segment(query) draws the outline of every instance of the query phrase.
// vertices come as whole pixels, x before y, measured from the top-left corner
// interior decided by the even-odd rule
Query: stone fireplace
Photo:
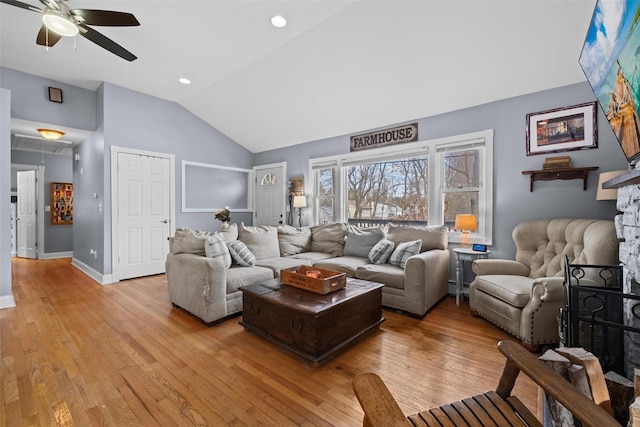
[[[617,203],[617,208],[620,213],[615,218],[617,236],[621,240],[619,248],[619,259],[623,269],[623,293],[640,295],[640,186],[640,165],[636,165],[636,167],[625,174],[608,181],[604,183],[603,188],[618,188]],[[633,368],[640,368],[640,333],[626,332],[624,341],[626,361],[625,366],[627,378],[633,378]],[[640,302],[627,299],[624,303],[624,322],[626,326],[640,327]]]

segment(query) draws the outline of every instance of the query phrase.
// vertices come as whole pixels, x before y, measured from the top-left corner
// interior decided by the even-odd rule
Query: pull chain
[[[48,38],[48,28],[45,24],[45,43],[46,51],[47,53],[49,49]]]
[[[74,37],[74,52],[77,52],[77,33]]]

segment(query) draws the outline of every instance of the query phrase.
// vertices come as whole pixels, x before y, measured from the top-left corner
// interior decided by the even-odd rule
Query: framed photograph
[[[596,102],[583,104],[541,112],[526,114],[526,145],[527,155],[533,155],[597,148],[597,123]]]
[[[61,103],[63,102],[62,94],[62,90],[58,88],[50,87],[48,87],[49,100],[52,102]]]
[[[73,224],[73,183],[50,182],[50,223],[53,225],[64,225]]]

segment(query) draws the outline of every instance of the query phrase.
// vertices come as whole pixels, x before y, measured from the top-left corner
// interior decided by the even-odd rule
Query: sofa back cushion
[[[387,239],[393,242],[397,246],[401,243],[418,239],[422,240],[422,245],[420,251],[423,252],[434,249],[447,249],[448,245],[448,238],[446,226],[430,226],[424,227],[402,226],[398,226],[390,223],[388,227]]]
[[[169,238],[169,244],[170,252],[175,254],[182,253],[190,253],[203,256],[206,256],[205,247],[205,242],[208,237],[215,234],[220,236],[227,242],[236,240],[238,236],[238,231],[237,224],[231,224],[227,229],[215,232],[193,230],[186,228],[177,228],[173,237]]]
[[[204,231],[199,231],[183,228],[177,228],[174,235],[169,241],[170,251],[175,254],[184,253],[188,253],[205,256],[205,240],[214,233],[210,232]]]
[[[613,221],[590,219],[559,218],[553,219],[526,221],[517,225],[513,231],[512,236],[516,246],[516,260],[530,268],[529,276],[533,278],[546,277],[563,277],[563,271],[564,257],[568,257],[570,263],[583,264],[618,265],[618,242]]]
[[[367,257],[374,246],[385,237],[385,231],[381,228],[362,228],[351,225],[349,225],[344,247],[343,255],[348,256]]]
[[[243,222],[238,229],[238,239],[246,245],[251,253],[253,253],[257,261],[258,260],[280,257],[280,252],[278,238],[278,231],[276,227],[268,226],[245,226]]]
[[[311,246],[311,229],[307,227],[296,228],[288,225],[278,226],[278,237],[280,252],[280,256],[284,257],[298,254],[309,251]]]
[[[330,254],[334,256],[343,256],[345,240],[345,237],[347,233],[347,225],[343,223],[333,223],[329,224],[323,224],[311,227],[311,252],[321,252]]]

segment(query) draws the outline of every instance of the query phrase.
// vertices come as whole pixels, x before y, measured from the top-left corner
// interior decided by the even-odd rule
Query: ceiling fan
[[[36,44],[50,47],[56,44],[62,36],[74,36],[78,34],[128,61],[138,59],[135,55],[99,32],[89,27],[89,25],[104,26],[139,26],[140,24],[133,14],[124,12],[84,9],[71,9],[64,4],[62,0],[39,0],[46,7],[42,10],[34,6],[15,0],[0,0],[0,2],[42,14],[43,23],[36,40]]]

